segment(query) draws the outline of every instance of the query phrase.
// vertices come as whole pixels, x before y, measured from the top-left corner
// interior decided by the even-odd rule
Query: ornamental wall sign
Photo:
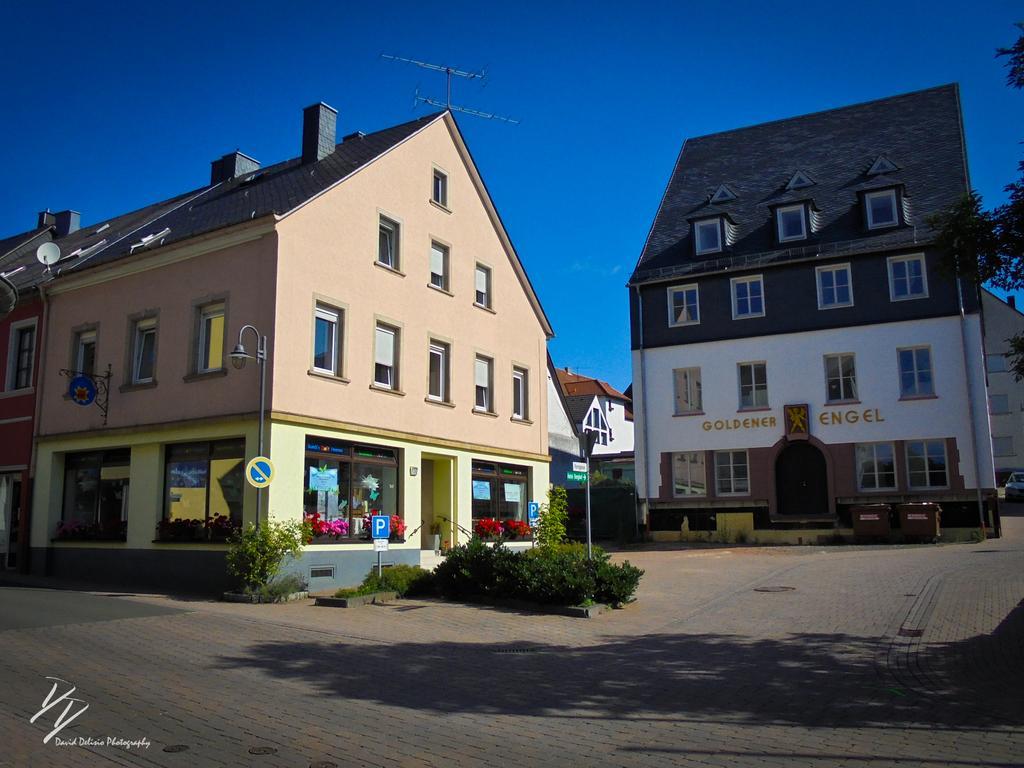
[[[794,439],[807,439],[809,436],[809,408],[808,404],[784,405],[785,429],[785,433],[787,437]]]
[[[82,406],[96,405],[100,411],[103,418],[103,426],[107,425],[109,398],[109,384],[112,374],[109,363],[105,374],[99,374],[67,369],[61,369],[58,374],[66,377],[70,380],[66,395],[73,403]]]

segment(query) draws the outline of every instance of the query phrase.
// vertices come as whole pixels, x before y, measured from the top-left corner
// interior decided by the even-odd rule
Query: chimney
[[[1007,303],[1011,308],[1016,309],[1015,295],[1008,295],[1006,298]]]
[[[56,221],[55,214],[51,213],[48,208],[46,210],[38,213],[37,228],[50,227],[55,225]]]
[[[55,237],[62,237],[80,230],[80,213],[70,210],[66,210],[54,214],[56,231],[55,232]]]
[[[210,184],[212,185],[254,172],[260,168],[260,163],[256,160],[237,150],[223,156],[219,159],[211,162],[211,175]]]
[[[305,164],[320,160],[335,151],[337,110],[321,102],[305,108],[303,112],[302,153],[301,162]]]

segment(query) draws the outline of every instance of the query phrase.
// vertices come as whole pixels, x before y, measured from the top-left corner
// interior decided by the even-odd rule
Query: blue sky
[[[380,59],[381,52],[489,71],[488,84],[456,82],[453,102],[517,117],[518,127],[461,116],[460,125],[557,333],[551,348],[555,362],[625,387],[630,379],[626,280],[637,259],[683,138],[957,81],[962,89],[972,182],[989,204],[999,203],[1024,151],[1024,93],[1008,89],[993,49],[1015,40],[1013,22],[1024,18],[1020,2],[871,2],[820,4],[777,2],[568,3],[394,2],[383,4],[328,2],[251,3],[3,3],[0,14],[0,101],[3,105],[0,150],[0,236],[31,228],[38,210],[78,209],[87,224],[206,183],[211,160],[237,147],[266,164],[299,154],[301,107],[321,99],[339,109],[339,133],[376,130],[426,112],[412,109],[414,89],[443,98],[443,77]]]

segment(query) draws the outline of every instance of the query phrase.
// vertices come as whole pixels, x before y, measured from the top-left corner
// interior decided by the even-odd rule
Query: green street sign
[[[587,473],[585,472],[567,471],[567,481],[582,482],[580,483],[586,482],[587,478]]]

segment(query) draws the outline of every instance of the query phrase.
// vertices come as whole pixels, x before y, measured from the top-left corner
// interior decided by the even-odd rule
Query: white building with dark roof
[[[939,502],[946,537],[968,534],[993,507],[994,485],[978,288],[943,276],[927,220],[969,190],[958,89],[949,85],[848,107],[686,140],[630,283],[638,493],[655,537],[673,539],[693,530],[763,540],[813,541],[850,531],[852,510],[866,503]]]

